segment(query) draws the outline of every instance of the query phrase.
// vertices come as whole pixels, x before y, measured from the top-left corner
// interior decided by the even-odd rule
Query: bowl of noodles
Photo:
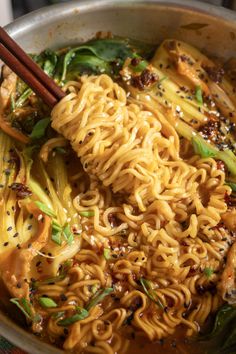
[[[192,1],[73,1],[43,9],[22,18],[7,27],[8,32],[23,46],[36,62],[67,94],[51,111],[6,65],[2,67],[0,94],[1,105],[0,126],[0,221],[1,334],[29,353],[55,353],[142,354],[147,350],[153,353],[234,353],[236,349],[235,325],[236,321],[236,221],[236,58],[236,16],[232,12]]]

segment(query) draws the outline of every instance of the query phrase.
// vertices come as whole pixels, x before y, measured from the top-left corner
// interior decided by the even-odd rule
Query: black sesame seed
[[[39,261],[36,263],[36,267],[37,267],[43,262]]]
[[[27,228],[27,230],[31,230],[32,229],[32,225],[29,225]]]
[[[19,249],[21,249],[21,248],[20,244],[18,244],[15,246]]]
[[[65,294],[61,294],[60,297],[61,301],[66,301],[67,300],[67,296]]]
[[[12,226],[11,226],[7,228],[7,231],[11,231],[12,230]]]
[[[19,233],[17,232],[13,235],[13,239],[14,238],[18,237]]]
[[[6,212],[9,217],[10,215],[10,211],[8,211]]]
[[[4,247],[8,246],[9,242],[5,242],[3,245]]]

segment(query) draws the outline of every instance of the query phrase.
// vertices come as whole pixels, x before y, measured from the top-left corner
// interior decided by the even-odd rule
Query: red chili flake
[[[16,182],[9,186],[9,188],[16,192],[16,197],[19,199],[23,199],[28,197],[32,195],[32,193],[29,188],[25,185],[24,184]]]
[[[132,85],[140,90],[144,90],[145,88],[150,86],[157,81],[158,81],[158,76],[147,69],[144,69],[141,74],[132,78],[131,83]]]
[[[226,168],[225,163],[221,160],[217,160],[216,165],[217,163],[217,169],[222,171],[225,172],[226,172]]]

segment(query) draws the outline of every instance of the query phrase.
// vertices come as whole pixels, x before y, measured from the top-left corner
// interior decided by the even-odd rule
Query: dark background
[[[31,11],[38,9],[38,8],[52,4],[69,1],[67,0],[12,0],[13,14],[14,18],[21,16]],[[202,0],[200,1],[211,3],[217,5],[219,5],[230,8],[235,8],[236,10],[236,0]]]

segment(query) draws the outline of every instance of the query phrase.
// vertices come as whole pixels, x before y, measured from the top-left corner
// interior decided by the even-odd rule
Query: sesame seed
[[[3,245],[4,247],[8,246],[9,242],[5,242]]]
[[[31,230],[32,229],[32,225],[28,225],[27,230]]]
[[[7,230],[8,232],[12,230],[12,226],[11,226],[7,228]]]
[[[19,233],[17,231],[13,236],[13,238],[18,237]]]

